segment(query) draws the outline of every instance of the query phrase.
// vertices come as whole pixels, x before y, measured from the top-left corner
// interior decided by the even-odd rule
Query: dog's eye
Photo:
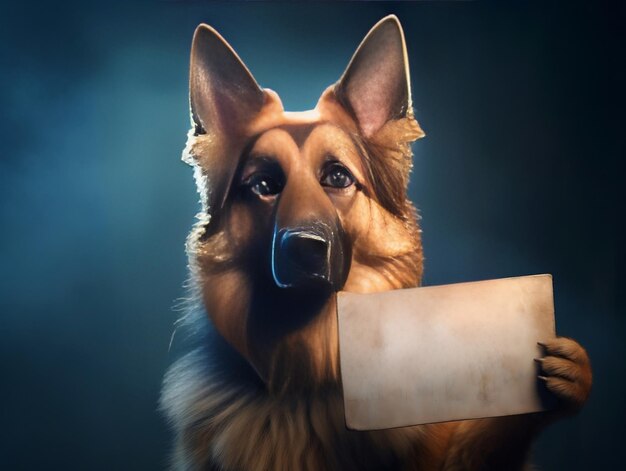
[[[354,183],[354,178],[348,169],[342,165],[337,163],[333,163],[326,168],[322,176],[321,183],[323,186],[335,188],[346,188],[350,186]]]
[[[281,192],[283,185],[271,176],[264,174],[255,174],[246,181],[246,186],[255,194],[259,196],[270,196],[275,195]]]

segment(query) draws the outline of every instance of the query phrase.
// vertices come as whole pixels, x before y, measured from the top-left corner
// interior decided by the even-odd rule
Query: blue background
[[[624,6],[598,2],[528,3],[441,2],[355,3],[338,4],[157,2],[89,5],[3,1],[0,17],[0,469],[15,470],[151,470],[164,468],[171,437],[156,409],[161,377],[181,346],[168,353],[177,300],[185,295],[186,262],[183,243],[198,207],[190,169],[179,161],[188,126],[187,71],[191,34],[200,21],[213,25],[229,40],[262,85],[277,90],[288,110],[311,109],[323,89],[338,78],[364,34],[382,16],[395,12],[403,23],[409,47],[415,108],[428,137],[414,145],[416,157],[410,193],[422,213],[427,285],[546,272],[554,274],[558,333],[574,337],[589,349],[596,379],[591,399],[580,415],[551,426],[537,442],[535,460],[541,469],[611,469],[622,461],[626,319],[622,294],[624,253],[619,222],[624,213],[617,203],[624,175],[617,172],[623,153],[623,111],[618,105],[624,81]]]

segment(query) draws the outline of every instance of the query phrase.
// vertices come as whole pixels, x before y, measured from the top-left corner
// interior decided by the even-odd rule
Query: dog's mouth
[[[273,232],[271,256],[271,276],[259,278],[253,285],[247,322],[248,354],[259,375],[266,380],[278,374],[272,365],[278,362],[286,368],[282,354],[277,352],[282,348],[297,349],[299,353],[290,352],[301,359],[296,363],[306,370],[317,371],[321,353],[331,358],[333,349],[329,324],[334,316],[328,314],[334,312],[334,293],[342,289],[346,281],[351,261],[350,247],[340,226],[323,224],[319,220],[314,223],[281,228]],[[323,342],[324,347],[314,346],[315,341]],[[313,359],[311,351],[317,351]]]
[[[305,391],[333,380],[335,369],[336,346],[333,331],[335,324],[335,298],[333,286],[326,280],[316,277],[310,277],[304,281],[292,284],[287,287],[280,287],[272,280],[266,280],[268,284],[255,286],[246,327],[246,358],[272,394],[293,393],[299,391]]]

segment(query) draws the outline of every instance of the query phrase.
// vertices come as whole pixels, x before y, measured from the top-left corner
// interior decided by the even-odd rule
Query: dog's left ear
[[[353,56],[345,72],[335,87],[335,96],[339,101],[356,119],[363,134],[367,137],[372,137],[388,120],[412,117],[412,110],[408,61],[404,35],[397,16],[391,15],[379,21],[366,36]]]

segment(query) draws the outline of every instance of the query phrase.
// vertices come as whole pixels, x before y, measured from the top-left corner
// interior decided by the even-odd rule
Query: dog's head
[[[277,93],[261,88],[233,50],[214,29],[200,24],[194,35],[191,56],[190,99],[193,126],[183,158],[194,167],[202,204],[200,219],[188,241],[192,274],[197,281],[209,316],[220,334],[251,364],[272,389],[281,391],[334,381],[337,376],[337,344],[333,293],[339,290],[370,292],[418,285],[422,269],[422,253],[415,211],[405,195],[411,163],[410,143],[424,134],[413,117],[405,42],[399,21],[393,15],[380,21],[363,40],[340,80],[324,92],[314,110],[295,113],[285,112]]]

